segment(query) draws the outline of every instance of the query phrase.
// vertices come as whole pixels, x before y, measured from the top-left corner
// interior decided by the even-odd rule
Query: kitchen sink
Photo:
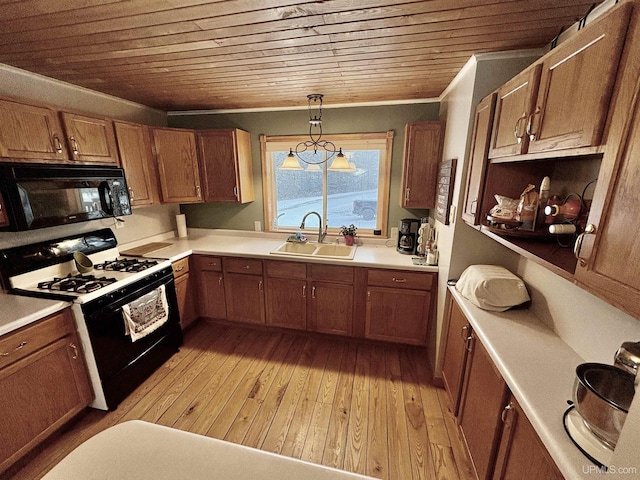
[[[320,258],[336,258],[346,260],[353,260],[357,246],[355,245],[351,246],[334,244],[302,243],[285,242],[274,250],[269,254],[287,256],[300,256]]]

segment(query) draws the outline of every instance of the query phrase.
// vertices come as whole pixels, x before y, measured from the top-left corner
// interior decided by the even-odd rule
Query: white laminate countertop
[[[449,290],[462,309],[470,323],[512,392],[562,473],[568,479],[593,478],[592,464],[574,445],[564,430],[563,415],[568,407],[567,401],[571,399],[576,367],[585,361],[541,321],[525,309],[517,309],[499,313],[482,310],[460,295],[451,285]]]
[[[414,265],[411,259],[415,256],[401,254],[396,251],[394,241],[394,246],[387,246],[379,240],[369,243],[365,240],[363,245],[358,246],[354,258],[350,260],[336,258],[270,254],[287,239],[287,234],[272,234],[234,231],[223,231],[219,233],[213,230],[199,230],[193,234],[191,229],[188,237],[163,239],[163,242],[172,243],[171,246],[155,250],[143,256],[151,258],[163,258],[174,261],[192,254],[207,254],[259,258],[315,263],[383,268],[393,268],[425,272],[438,272],[438,266]],[[125,251],[135,245],[121,245],[120,250]],[[145,243],[136,242],[135,246]],[[326,244],[333,243],[327,239]],[[311,235],[311,241],[316,236]]]
[[[61,310],[71,305],[71,303],[63,301],[34,298],[23,296],[13,295],[0,291],[0,335],[3,335]]]

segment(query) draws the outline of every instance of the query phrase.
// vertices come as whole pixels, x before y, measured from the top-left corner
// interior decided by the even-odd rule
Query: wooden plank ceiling
[[[568,27],[587,12],[594,0],[325,0],[0,0],[0,62],[164,110],[220,109],[305,106],[308,93],[324,93],[326,105],[433,98],[438,97],[473,53],[544,47],[563,27]]]

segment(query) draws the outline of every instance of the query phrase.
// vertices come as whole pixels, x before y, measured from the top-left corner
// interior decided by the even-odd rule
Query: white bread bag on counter
[[[493,265],[470,265],[462,274],[455,287],[458,292],[464,297],[480,308],[485,310],[501,312],[530,300],[529,294],[523,281],[504,267]]]

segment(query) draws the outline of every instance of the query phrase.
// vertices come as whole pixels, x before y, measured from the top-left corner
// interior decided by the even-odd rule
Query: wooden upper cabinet
[[[503,423],[495,467],[492,480],[508,480],[512,479],[525,480],[560,480],[564,478],[551,458],[544,445],[513,395],[511,395],[501,417]]]
[[[586,26],[582,32],[559,46],[548,55],[542,65],[542,71],[535,110],[531,113],[527,134],[529,138],[528,152],[532,153],[571,148],[596,146],[600,145],[626,32],[632,5],[626,4]]]
[[[63,130],[56,111],[48,108],[24,104],[7,100],[0,100],[0,157],[14,161],[64,162],[69,159]]]
[[[61,112],[71,159],[83,163],[98,163],[114,165],[119,165],[116,141],[112,120],[105,118],[99,118],[63,112]]]
[[[625,94],[633,101],[623,107],[629,111],[629,118],[617,118],[612,132],[622,126],[622,140],[616,151],[604,159],[587,222],[587,233],[582,234],[576,243],[576,254],[579,258],[575,274],[575,280],[590,291],[629,313],[635,317],[640,319],[640,271],[636,266],[640,261],[640,242],[636,234],[640,229],[640,216],[637,212],[640,201],[640,93],[640,82],[636,76],[634,89]],[[640,70],[640,61],[637,66]]]
[[[481,101],[477,106],[475,112],[471,152],[471,157],[469,162],[466,188],[464,209],[462,217],[464,221],[471,225],[478,225],[480,222],[480,204],[482,201],[484,182],[488,159],[488,154],[496,100],[496,94],[493,93]]]
[[[401,191],[401,206],[405,208],[417,208],[426,209],[435,207],[438,166],[442,156],[442,145],[444,134],[444,122],[417,122],[406,124],[405,129],[405,139],[403,161],[403,181]]]
[[[541,69],[541,65],[537,65],[524,71],[506,83],[498,89],[489,154],[491,158],[521,154],[527,152],[528,138],[526,134],[527,122],[533,110]]]
[[[121,165],[125,172],[132,207],[159,204],[159,196],[157,184],[157,176],[152,153],[150,134],[148,127],[141,125],[118,121],[114,123]]]
[[[153,135],[155,152],[159,173],[163,203],[196,203],[202,201],[195,134],[192,130],[165,128],[153,128]]]
[[[219,130],[197,131],[200,159],[203,176],[204,202],[230,202],[247,203],[255,200],[254,194],[250,134],[240,129],[223,129]]]

